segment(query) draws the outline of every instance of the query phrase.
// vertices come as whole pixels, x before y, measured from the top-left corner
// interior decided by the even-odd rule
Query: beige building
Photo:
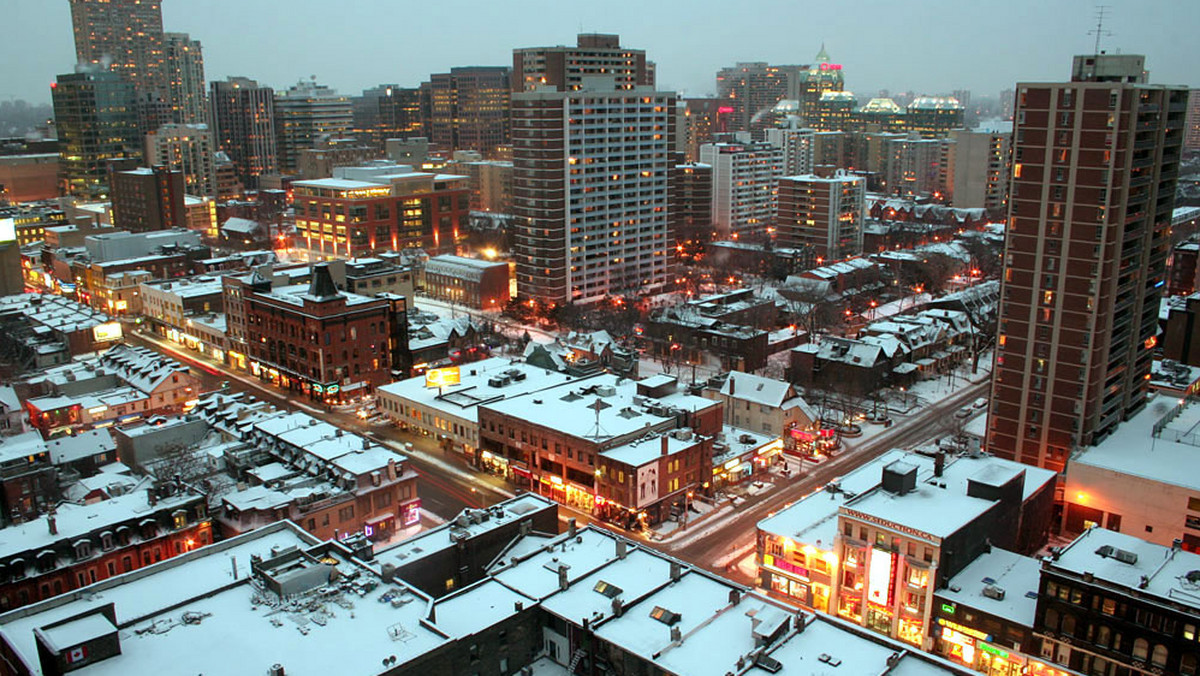
[[[152,166],[162,166],[182,172],[184,180],[185,194],[207,197],[215,197],[217,184],[214,163],[214,144],[213,135],[206,124],[167,124],[146,135],[146,161]]]
[[[789,383],[738,371],[731,371],[719,388],[709,386],[700,393],[706,398],[724,402],[725,424],[776,438],[780,437],[791,427],[806,429],[818,421],[818,415]]]
[[[963,130],[951,132],[948,158],[949,162],[948,173],[951,179],[947,186],[947,196],[956,208],[986,208],[990,214],[1002,216],[1007,205],[1009,158],[1012,133],[1008,131],[999,130],[967,131]]]

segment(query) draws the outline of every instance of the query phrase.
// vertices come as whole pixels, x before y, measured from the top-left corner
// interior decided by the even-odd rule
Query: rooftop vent
[[[989,584],[983,588],[982,592],[984,596],[997,601],[1003,601],[1005,597],[1005,590],[993,584]]]
[[[760,652],[754,659],[754,665],[770,673],[777,673],[782,670],[782,663],[764,652]]]

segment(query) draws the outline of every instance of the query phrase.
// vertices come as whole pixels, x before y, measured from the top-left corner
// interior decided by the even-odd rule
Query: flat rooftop
[[[1190,552],[1152,543],[1130,535],[1099,528],[1093,528],[1086,531],[1061,551],[1057,559],[1049,564],[1051,570],[1056,569],[1080,576],[1090,573],[1099,584],[1127,591],[1135,589],[1138,597],[1155,597],[1160,600],[1188,607],[1193,612],[1200,611],[1200,554]]]
[[[1040,578],[1041,564],[1039,560],[1002,549],[994,548],[989,552],[982,554],[950,580],[946,588],[937,591],[936,597],[972,608],[1026,627],[1033,628]],[[995,587],[1004,591],[1004,599],[999,599],[983,594],[987,587]]]
[[[1146,406],[1131,419],[1117,426],[1113,433],[1098,444],[1086,448],[1071,459],[1071,466],[1086,466],[1200,491],[1200,471],[1180,471],[1180,467],[1200,467],[1200,405],[1162,395],[1156,395],[1149,398]],[[1156,437],[1153,430],[1161,422],[1163,426]]]
[[[679,391],[657,399],[637,395],[637,382],[611,374],[603,374],[578,383],[572,382],[511,399],[485,404],[486,408],[533,424],[558,430],[565,434],[602,443],[628,436],[673,421],[678,414],[706,409],[719,403]]]

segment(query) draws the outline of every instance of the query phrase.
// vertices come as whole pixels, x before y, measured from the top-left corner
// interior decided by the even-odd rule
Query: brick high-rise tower
[[[1166,260],[1170,246],[1169,229],[1182,142],[1187,89],[1147,84],[1141,55],[1076,56],[1071,82],[1018,84],[1012,178],[998,344],[988,425],[988,448],[994,455],[1062,471],[1073,449],[1097,442],[1145,404]]]

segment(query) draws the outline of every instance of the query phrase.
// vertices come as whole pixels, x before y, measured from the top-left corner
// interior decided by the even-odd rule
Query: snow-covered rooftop
[[[946,587],[936,592],[939,598],[967,606],[1026,627],[1033,628],[1040,578],[1041,564],[1039,560],[1002,549],[994,548],[989,552],[982,554],[951,579]],[[1003,591],[1003,598],[997,598],[999,594],[986,595],[983,591],[990,587]]]
[[[1200,406],[1189,400],[1180,400],[1162,395],[1149,397],[1147,404],[1129,420],[1117,426],[1113,433],[1096,445],[1085,448],[1071,459],[1071,466],[1086,466],[1188,488],[1200,492],[1200,472],[1180,471],[1182,467],[1200,467]],[[1158,435],[1154,435],[1154,429],[1161,421],[1165,423]]]
[[[1154,598],[1188,607],[1194,612],[1200,609],[1200,554],[1152,543],[1130,535],[1099,528],[1091,528],[1062,550],[1056,560],[1051,560],[1050,569],[1057,569],[1081,576],[1090,573],[1097,583],[1125,590],[1137,590],[1137,596]]]

